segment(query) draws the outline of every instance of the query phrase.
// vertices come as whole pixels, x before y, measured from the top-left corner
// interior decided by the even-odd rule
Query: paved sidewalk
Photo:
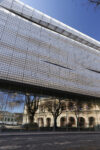
[[[68,135],[75,134],[73,135],[77,134],[75,135],[79,134],[77,135],[82,134],[100,134],[100,131],[90,131],[86,132],[86,131],[81,132],[83,131],[69,132],[59,132],[55,131],[54,133],[54,131],[46,132],[40,132],[36,131],[38,132],[0,132],[0,136],[7,136],[5,135],[10,136],[17,136],[15,135],[19,136],[18,135],[24,136],[22,135],[63,135],[61,134],[66,135]]]

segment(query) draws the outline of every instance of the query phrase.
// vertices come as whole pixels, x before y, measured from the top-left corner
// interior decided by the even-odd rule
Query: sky
[[[93,5],[89,5],[88,0],[19,0],[31,6],[36,9],[37,9],[50,16],[72,27],[82,32],[99,41],[100,41],[100,5],[96,10],[95,7]]]

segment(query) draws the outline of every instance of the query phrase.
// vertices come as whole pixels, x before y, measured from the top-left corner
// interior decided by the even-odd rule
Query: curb
[[[87,134],[100,134],[100,132],[94,132],[96,131],[92,132],[38,132],[34,133],[36,132],[32,133],[27,132],[29,133],[0,133],[0,136],[26,136],[24,135],[29,136],[30,136],[34,135],[32,136],[36,135],[34,136],[41,135],[49,135],[47,134],[52,135],[64,135],[62,134],[67,135],[72,135],[70,134],[74,135],[72,134],[76,135],[79,134],[77,135],[81,134],[85,135],[84,134],[86,135]]]

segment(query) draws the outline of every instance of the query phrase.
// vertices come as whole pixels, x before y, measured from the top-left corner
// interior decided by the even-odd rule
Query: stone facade
[[[57,121],[57,126],[60,127],[66,127],[68,125],[70,127],[76,127],[78,126],[77,121],[78,119],[79,125],[80,127],[84,127],[84,128],[100,126],[100,106],[98,104],[94,104],[90,106],[92,107],[90,109],[88,105],[87,104],[86,102],[82,107],[78,113],[74,108],[74,106],[71,110],[69,107],[70,103],[75,104],[75,101],[66,100],[62,100],[65,102],[65,107],[63,109],[62,113],[58,116]],[[54,119],[52,113],[48,111],[46,107],[44,107],[43,108],[45,101],[49,100],[50,102],[50,99],[44,98],[46,99],[41,99],[39,103],[39,107],[36,113],[35,114],[35,120],[34,120],[38,125],[40,127],[53,127],[54,123]],[[27,110],[27,106],[25,105],[23,117],[23,124],[28,124],[29,122],[29,115]]]
[[[21,113],[13,113],[5,111],[0,111],[0,124],[3,125],[1,124],[8,125],[19,125],[20,124],[21,126],[22,122],[23,114]]]
[[[60,22],[32,8],[17,0],[0,0],[0,79],[10,81],[32,85],[64,91],[76,93],[98,97],[100,97],[100,42],[99,42]]]

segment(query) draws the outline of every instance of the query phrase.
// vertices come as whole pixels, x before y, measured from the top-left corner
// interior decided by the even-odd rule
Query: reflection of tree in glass
[[[6,92],[0,92],[0,111],[6,111],[8,100],[8,93]]]
[[[44,109],[47,109],[49,113],[50,112],[53,116],[54,122],[54,127],[53,125],[54,131],[57,127],[57,121],[58,115],[59,117],[61,113],[66,109],[66,104],[64,100],[63,102],[63,98],[54,99],[56,98],[53,99],[53,98],[49,100],[48,100],[43,103]]]
[[[1,117],[0,121],[1,119],[3,121],[5,116],[7,107],[8,97],[8,93],[6,92],[2,92],[1,90],[0,95],[0,119]]]
[[[9,93],[8,96],[8,107],[12,109],[16,107],[17,107],[21,106],[24,102],[23,97],[23,95],[18,93]]]
[[[96,6],[100,5],[100,0],[88,0],[89,2],[96,5]]]
[[[33,96],[29,94],[26,94],[26,104],[29,117],[29,123],[34,123],[34,118],[35,114],[38,109],[40,97],[39,97],[36,95]]]

